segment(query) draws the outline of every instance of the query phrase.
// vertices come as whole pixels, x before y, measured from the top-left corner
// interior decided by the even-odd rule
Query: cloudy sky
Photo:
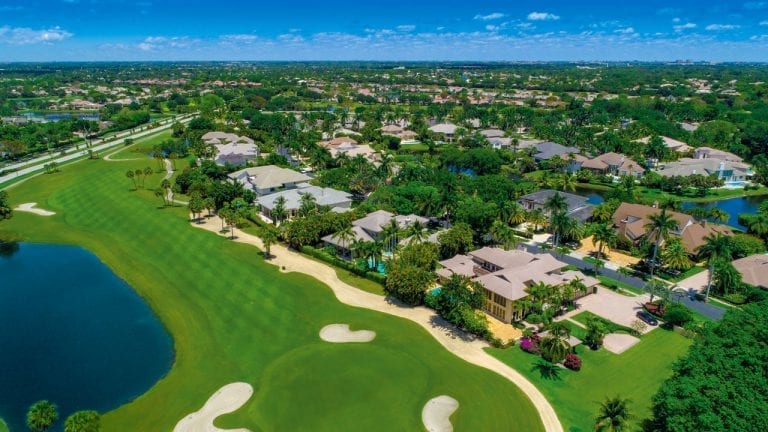
[[[275,1],[191,0],[1,0],[0,5],[0,61],[155,60],[659,60],[768,61],[768,1],[714,0],[610,0],[439,0]]]

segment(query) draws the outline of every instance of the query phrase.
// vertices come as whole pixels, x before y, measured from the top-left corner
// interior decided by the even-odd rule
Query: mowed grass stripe
[[[145,298],[174,337],[176,360],[169,374],[142,396],[104,416],[105,431],[170,430],[180,418],[199,408],[216,389],[229,382],[244,381],[253,384],[257,394],[240,410],[217,420],[217,425],[228,428],[245,427],[255,430],[422,430],[420,415],[424,402],[435,396],[448,393],[462,404],[452,419],[456,430],[500,430],[539,431],[543,428],[533,405],[514,385],[490,371],[470,365],[446,351],[422,327],[408,321],[367,310],[348,307],[338,302],[328,287],[305,275],[280,273],[276,267],[265,263],[258,250],[188,226],[185,207],[158,209],[162,202],[149,191],[133,191],[125,170],[143,168],[152,160],[119,162],[89,161],[27,182],[12,190],[13,203],[34,201],[58,213],[49,219],[20,213],[0,225],[1,232],[18,234],[26,240],[76,244],[89,248]],[[324,325],[338,322],[378,332],[372,343],[354,346],[324,343],[317,334]],[[160,182],[160,173],[146,179],[147,188]]]

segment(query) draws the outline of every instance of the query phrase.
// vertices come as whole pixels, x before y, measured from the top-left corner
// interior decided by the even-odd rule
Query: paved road
[[[55,161],[60,164],[82,157],[87,153],[87,149],[71,151],[72,151],[64,156],[53,157],[47,156],[39,157],[31,160],[9,165],[2,168],[3,170],[20,168],[16,171],[0,177],[0,184],[18,177],[43,170],[45,164]],[[170,128],[176,120],[183,123],[191,121],[197,114],[189,114],[176,117],[177,120],[169,119],[159,122],[160,126],[132,133],[130,131],[118,133],[116,139],[105,142],[101,140],[95,140],[90,149],[96,152],[120,145],[124,144],[125,140],[129,138],[134,139],[140,138]]]
[[[720,320],[725,313],[724,309],[713,306],[705,302],[696,299],[696,292],[692,291],[687,291],[687,295],[681,296],[673,295],[672,300],[683,304],[690,309],[695,311],[713,320]],[[536,253],[547,253],[559,260],[585,270],[594,270],[593,265],[575,257],[568,255],[562,255],[548,250],[544,250],[537,245],[524,244],[528,251]],[[628,284],[639,289],[643,289],[647,282],[640,278],[632,276],[624,275],[615,270],[608,268],[604,268],[600,270],[601,274]]]

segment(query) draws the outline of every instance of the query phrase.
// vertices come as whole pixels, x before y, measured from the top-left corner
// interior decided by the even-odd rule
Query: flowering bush
[[[539,354],[539,350],[536,341],[532,338],[525,337],[520,340],[520,346],[523,351],[534,354]]]
[[[580,357],[573,353],[568,353],[564,361],[564,366],[569,369],[576,371],[580,370],[582,365],[582,361]]]

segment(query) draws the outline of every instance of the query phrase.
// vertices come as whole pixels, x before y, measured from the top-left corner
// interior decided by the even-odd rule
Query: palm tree
[[[541,209],[535,209],[529,213],[527,218],[528,222],[534,225],[534,231],[538,231],[540,227],[546,225],[547,221],[546,217]]]
[[[571,173],[565,173],[559,177],[559,185],[563,191],[569,190],[575,192],[578,181],[576,175]]]
[[[551,363],[559,363],[563,361],[569,352],[571,348],[567,340],[555,335],[551,334],[541,340],[538,345],[543,358]]]
[[[502,245],[505,250],[508,250],[516,245],[516,237],[512,229],[505,223],[497,219],[493,223],[490,229],[490,233],[494,240],[498,243]]]
[[[565,197],[558,192],[557,192],[547,199],[544,205],[544,208],[549,211],[550,214],[553,214],[566,211],[568,207]]]
[[[398,244],[398,237],[401,231],[401,229],[396,219],[395,218],[391,218],[388,223],[383,226],[381,234],[383,241],[387,243],[388,251],[393,254],[396,245]]]
[[[662,209],[661,212],[650,215],[649,218],[650,222],[643,227],[649,232],[649,236],[655,236],[655,240],[651,266],[650,267],[650,276],[652,279],[656,265],[656,260],[661,242],[668,240],[671,231],[677,229],[677,223],[671,215],[667,214],[666,209]]]
[[[264,254],[266,259],[269,259],[271,256],[271,246],[278,242],[278,230],[270,226],[266,226],[261,230],[260,235],[261,239],[264,246]]]
[[[126,173],[126,177],[129,178],[132,182],[134,186],[134,189],[138,189],[138,186],[136,181],[135,174],[133,170],[128,170]]]
[[[764,238],[768,235],[768,215],[764,214],[763,212],[759,212],[757,215],[749,219],[745,224],[750,232]]]
[[[692,267],[693,263],[690,259],[687,252],[679,238],[671,238],[668,242],[664,251],[662,254],[662,261],[665,267],[672,269],[683,271]]]
[[[632,417],[628,408],[629,400],[616,397],[608,399],[602,403],[598,415],[595,420],[595,430],[602,432],[621,432],[626,430],[627,423]]]
[[[516,226],[526,221],[527,215],[525,210],[520,204],[516,203],[512,203],[508,210],[508,215],[507,220],[511,225]]]
[[[421,243],[427,238],[427,234],[426,229],[420,221],[416,220],[406,228],[406,235],[411,237],[411,242]]]
[[[603,202],[593,208],[592,218],[597,221],[602,223],[610,221],[616,209],[608,202]]]
[[[581,224],[575,219],[569,216],[563,211],[553,214],[550,218],[550,223],[554,238],[553,246],[557,248],[560,240],[564,237],[574,239],[581,238],[583,231]]]
[[[310,215],[317,211],[317,201],[314,195],[307,193],[303,193],[300,197],[300,206],[298,210],[298,215],[301,217],[305,217]]]
[[[100,417],[97,412],[88,410],[89,411],[79,411],[72,414],[66,419],[64,427],[64,432],[100,432]]]
[[[708,218],[715,222],[719,222],[723,223],[728,221],[730,218],[730,214],[722,209],[715,207],[709,209],[708,214]]]
[[[618,236],[616,232],[610,224],[602,224],[597,227],[594,233],[593,238],[594,243],[598,246],[598,252],[596,259],[602,259],[603,255],[603,249],[607,246],[610,248],[615,247],[618,240]]]
[[[274,206],[271,212],[271,214],[276,226],[278,225],[287,217],[288,213],[285,207],[286,203],[286,198],[283,196],[279,196],[275,201]]]
[[[33,404],[29,409],[27,413],[26,422],[29,429],[35,432],[42,432],[47,430],[55,423],[58,418],[57,406],[46,400],[42,400]]]
[[[337,240],[341,248],[349,250],[351,255],[352,249],[352,242],[356,239],[356,235],[352,224],[346,224],[343,228],[332,235],[331,238]]]
[[[707,286],[705,296],[705,301],[707,301],[712,284],[715,265],[720,261],[731,261],[733,249],[731,238],[720,233],[711,234],[704,238],[705,244],[699,246],[697,250],[700,256],[706,257],[709,268],[709,273]]]

